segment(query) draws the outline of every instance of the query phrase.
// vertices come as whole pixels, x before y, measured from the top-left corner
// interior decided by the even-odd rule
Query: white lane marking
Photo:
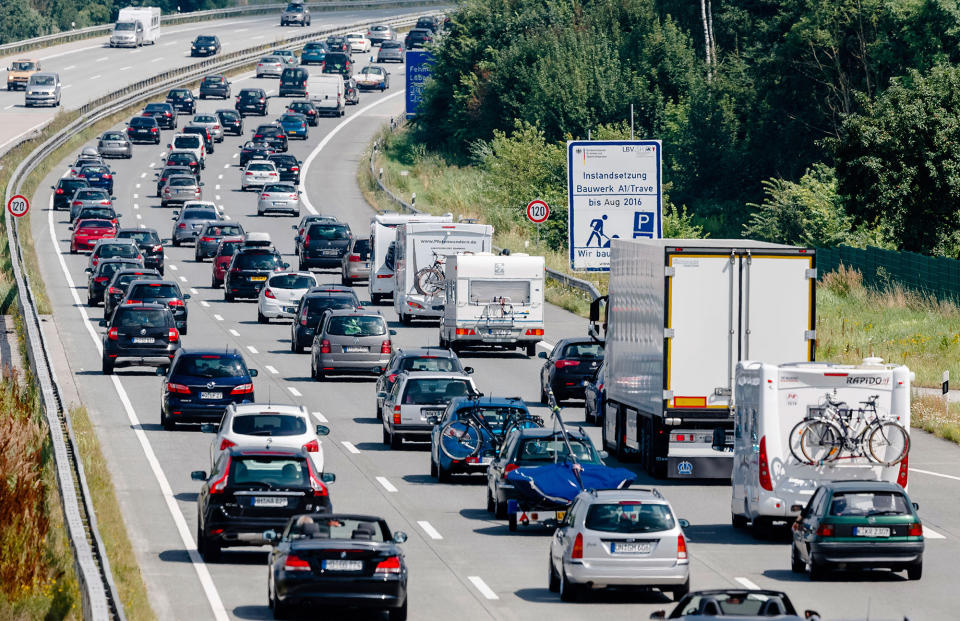
[[[161,493],[204,591],[215,617],[219,621],[227,621],[229,617],[206,565],[200,557],[187,522],[178,505],[169,482],[162,469],[152,446],[142,428],[141,422],[118,376],[112,374],[111,379],[123,405],[131,425],[160,489]],[[76,286],[60,250],[53,218],[53,198],[51,194],[48,215],[48,225],[51,241],[75,305],[96,348],[102,354],[102,343],[94,328],[86,309],[81,303]]]
[[[398,491],[396,487],[386,478],[381,476],[376,477],[376,479],[385,490],[392,493],[396,493]]]
[[[216,184],[214,189],[216,190],[220,190],[221,189],[221,185],[220,184]],[[221,177],[222,179],[222,174]]]
[[[119,69],[119,71],[126,71],[132,69],[132,66],[127,66]]]
[[[315,417],[318,422],[323,423],[327,423],[328,421],[326,417],[320,412],[312,412],[312,415]]]
[[[938,532],[937,532],[925,525],[923,525],[923,534],[926,539],[946,539],[946,537]]]
[[[138,209],[140,208],[139,204],[134,203],[136,204],[132,205],[134,206],[134,209]]]
[[[105,56],[105,57],[98,58],[95,62],[101,62],[106,61],[110,58]]]
[[[228,215],[224,215],[224,219],[227,220],[231,220],[231,217]],[[221,207],[222,209],[222,206]]]
[[[382,104],[396,97],[403,95],[405,91],[402,90],[382,98],[347,117],[343,120],[327,134],[314,149],[306,159],[301,167],[301,177],[302,181],[300,186],[302,202],[310,213],[315,215],[319,213],[314,207],[308,197],[303,183],[308,177],[308,172],[310,165],[332,138],[336,135],[349,123],[373,108]]]
[[[139,195],[136,193],[135,192],[132,196],[132,198],[137,199],[139,198]]]
[[[98,75],[92,76],[88,79],[92,80],[90,81],[98,79],[102,77],[100,74],[96,74]]]
[[[68,71],[73,69],[77,66],[73,65],[71,65],[64,68],[64,71]]]
[[[235,337],[239,337],[240,335],[240,334],[237,330],[233,329],[229,329],[229,332]]]
[[[238,33],[245,32],[249,30],[248,28],[240,28],[242,29],[238,29],[234,30],[234,33]]]
[[[215,195],[215,199],[216,201],[220,201],[221,200],[221,196],[219,195]]]
[[[165,58],[161,56],[162,57],[157,57],[151,60],[151,63],[159,62],[163,60]]]
[[[442,535],[427,521],[418,521],[417,524],[426,532],[428,536],[435,540],[439,540],[443,539]]]
[[[348,441],[341,441],[341,444],[351,453],[356,454],[360,454],[361,452],[354,444]]]
[[[172,270],[177,271],[178,269],[179,268],[175,265],[172,264],[167,266]]]
[[[233,159],[235,159],[239,157],[239,153],[235,153],[232,155]],[[229,164],[225,164],[224,167],[225,168],[229,168],[230,166]]]
[[[187,282],[187,277],[185,276],[181,276],[180,278],[180,282]]]
[[[468,579],[487,600],[498,600],[499,598],[493,590],[478,576],[468,576]]]
[[[253,346],[249,345],[247,347],[248,351],[252,354],[258,354],[258,350]]]
[[[278,370],[274,367],[270,365],[265,365],[265,369],[269,371],[272,374],[279,374]]]
[[[257,40],[261,39],[265,37],[265,35],[259,35],[251,38],[253,39],[251,40]]]
[[[142,186],[140,185],[142,184],[138,183],[134,186],[138,189]]]
[[[915,472],[929,475],[934,476],[960,481],[960,477],[929,471],[916,468],[912,467],[908,470],[911,472]]]
[[[200,301],[201,306],[206,307],[210,307],[209,303],[207,301],[203,300]]]
[[[190,289],[191,295],[197,295],[200,293],[196,289],[191,287]]]
[[[141,180],[142,179],[146,177],[146,172],[142,172],[140,175]],[[136,186],[139,187],[139,186],[140,185]]]
[[[144,224],[140,223],[142,224],[139,224],[139,226],[141,229],[146,228]]]
[[[760,590],[759,586],[750,580],[744,577],[735,577],[734,579],[740,584],[748,589],[755,590]]]
[[[142,215],[138,213],[136,215],[137,219],[142,219]]]
[[[148,166],[149,168],[153,168],[155,167],[155,163],[154,162],[150,162]]]
[[[291,386],[292,387],[288,387],[289,392],[294,396],[297,397],[302,397],[302,393],[299,392],[296,388]]]
[[[223,179],[223,175],[222,173],[218,175],[218,179]],[[219,184],[216,189],[218,189],[220,188]]]
[[[68,85],[63,85],[61,88],[61,90],[65,90],[70,88],[74,85],[70,84],[66,84]]]
[[[10,104],[3,109],[7,110],[12,109],[17,104]]]
[[[102,49],[103,45],[94,45],[91,46],[75,49],[46,56],[40,57],[37,60],[43,61],[68,55],[74,54],[78,52],[86,51],[96,49]],[[64,69],[64,71],[69,70],[76,66],[71,66]]]
[[[176,41],[172,41],[161,45],[165,47],[175,45],[179,42]]]
[[[222,321],[225,319],[220,315],[218,314],[214,314],[214,318],[218,321]],[[257,353],[255,352],[254,352],[252,353]]]

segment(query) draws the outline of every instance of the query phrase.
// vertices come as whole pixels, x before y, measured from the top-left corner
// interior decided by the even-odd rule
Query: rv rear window
[[[530,304],[530,281],[476,280],[471,280],[469,288],[469,299],[471,303],[480,304],[486,304],[496,302],[501,302],[501,297],[504,303],[521,304]]]

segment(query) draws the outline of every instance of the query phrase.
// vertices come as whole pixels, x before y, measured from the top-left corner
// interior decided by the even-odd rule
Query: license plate
[[[279,201],[274,201],[272,202],[273,206],[282,206],[286,204],[285,202]]]
[[[369,347],[355,346],[351,346],[349,347],[345,347],[344,350],[347,353],[365,353],[369,351]]]
[[[559,522],[563,520],[565,516],[566,512],[564,511],[557,511],[556,514],[556,518],[557,522]]]
[[[200,392],[200,399],[213,399],[218,400],[223,398],[223,392]]]
[[[325,249],[321,250],[321,255],[328,256],[333,256],[337,254],[337,250],[335,249]]]
[[[283,308],[283,312],[287,313],[291,313],[291,314],[296,312],[297,307],[290,306],[286,306],[284,307]]]
[[[489,334],[495,336],[508,336],[511,334],[511,330],[489,330]]]
[[[287,507],[287,498],[280,496],[255,496],[253,499],[253,506],[264,507]]]
[[[149,344],[154,342],[154,338],[150,337],[133,337],[132,342],[136,344]]]
[[[891,533],[890,528],[872,527],[854,527],[854,535],[861,537],[889,537]]]
[[[363,567],[363,561],[357,560],[351,560],[331,559],[322,561],[322,568],[326,570],[337,571],[361,571]]]
[[[445,410],[439,409],[423,409],[422,412],[423,417],[438,416],[442,416]]]
[[[257,282],[264,281],[266,280],[266,276],[251,276],[249,281]]]
[[[611,544],[611,552],[614,554],[649,554],[652,550],[652,543],[646,542],[615,542]]]

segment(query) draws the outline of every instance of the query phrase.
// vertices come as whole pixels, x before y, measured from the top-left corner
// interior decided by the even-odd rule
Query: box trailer
[[[437,216],[420,214],[410,214],[388,213],[375,215],[370,221],[371,275],[368,281],[368,285],[371,301],[375,304],[379,304],[382,300],[393,296],[394,286],[394,262],[390,247],[396,240],[396,230],[399,225],[412,222],[453,222],[453,216],[449,213]]]
[[[125,7],[120,10],[109,40],[110,47],[137,47],[148,44],[155,45],[159,37],[161,17],[161,9],[157,7]]]
[[[454,255],[448,258],[445,265],[445,309],[440,325],[440,346],[460,350],[466,347],[482,346],[524,350],[529,357],[535,355],[536,343],[543,339],[544,331],[544,297],[545,257],[524,254],[500,255],[479,253]]]
[[[635,456],[649,473],[659,476],[690,478],[730,478],[733,454],[713,451],[713,429],[720,427],[732,434],[733,381],[739,360],[760,360],[772,364],[815,359],[815,254],[811,249],[747,240],[613,240],[611,245],[611,265],[605,324],[605,407],[602,431],[604,445],[622,457]],[[591,308],[592,333],[598,335],[600,299]]]

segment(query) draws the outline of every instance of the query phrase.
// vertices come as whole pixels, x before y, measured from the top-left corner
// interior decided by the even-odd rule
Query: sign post
[[[944,403],[945,417],[949,417],[949,370],[944,370],[942,376],[942,391]]]
[[[609,271],[611,239],[662,238],[662,146],[659,140],[640,140],[636,141],[567,141],[568,172],[569,240],[571,268],[575,270],[598,271]]]
[[[7,208],[10,214],[16,217],[21,217],[27,214],[29,210],[29,202],[27,198],[21,195],[15,195],[10,198],[7,205]]]
[[[549,205],[544,201],[540,199],[536,199],[527,204],[526,215],[529,220],[537,225],[537,243],[539,246],[540,240],[540,224],[548,219],[550,211]]]
[[[406,52],[406,93],[405,97],[406,103],[405,113],[408,119],[416,115],[421,101],[424,82],[431,76],[434,59],[432,52],[421,50],[411,50]]]

